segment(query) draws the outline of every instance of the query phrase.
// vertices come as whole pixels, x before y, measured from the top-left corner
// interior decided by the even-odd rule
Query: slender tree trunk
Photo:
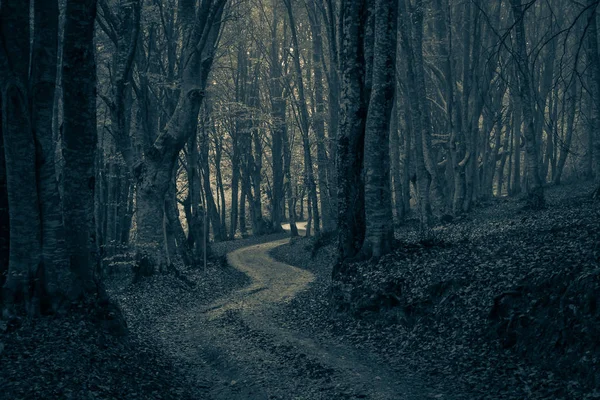
[[[177,203],[176,194],[177,190],[175,180],[173,180],[166,199],[165,202],[165,208],[167,228],[176,246],[172,251],[170,247],[171,258],[175,257],[179,255],[185,265],[192,265],[194,260],[192,254],[190,247],[189,249],[188,241],[183,228],[181,225]]]
[[[301,49],[297,38],[296,25],[290,0],[285,0],[286,9],[287,8],[294,51],[294,63],[296,82],[296,88],[298,92],[298,104],[300,125],[302,136],[304,161],[304,165],[306,176],[306,182],[312,208],[312,212],[315,234],[319,235],[320,229],[320,216],[318,206],[317,190],[314,176],[310,142],[309,137],[309,118],[306,99],[304,92],[304,86],[300,61]]]
[[[399,226],[403,221],[406,214],[403,188],[404,182],[402,178],[402,173],[400,155],[401,154],[398,115],[398,110],[399,102],[398,89],[397,91],[395,103],[391,118],[390,127],[390,145],[391,171],[393,182],[394,206],[396,213],[396,222]]]
[[[232,135],[232,150],[231,163],[232,167],[231,190],[231,201],[230,224],[230,232],[229,237],[234,240],[237,229],[238,221],[238,212],[239,208],[238,203],[240,168],[240,160],[237,128],[234,129],[237,130]]]
[[[272,141],[272,159],[273,181],[272,210],[272,230],[275,232],[281,231],[281,226],[283,219],[283,213],[285,197],[284,176],[284,172],[283,139],[286,134],[286,103],[283,97],[283,89],[280,82],[281,78],[281,70],[278,51],[278,44],[276,39],[277,23],[276,17],[274,16],[271,51],[273,51],[271,65],[271,81],[270,85],[271,95],[271,114],[273,118]]]
[[[326,148],[325,127],[325,112],[322,63],[323,51],[321,20],[313,1],[308,1],[309,20],[311,27],[312,39],[313,61],[315,112],[313,116],[313,126],[316,136],[317,143],[318,185],[323,231],[328,232],[334,231],[336,227],[335,221],[335,217],[332,205],[333,201],[330,195],[329,180],[329,159]]]
[[[287,196],[288,206],[288,212],[289,216],[288,220],[290,225],[290,231],[292,237],[298,236],[298,230],[296,224],[296,220],[295,199],[292,186],[291,165],[291,149],[287,129],[282,130],[283,157],[284,165],[283,169],[284,175],[284,190]]]
[[[557,185],[561,183],[562,174],[571,148],[571,144],[573,135],[577,100],[577,87],[573,81],[570,85],[568,97],[565,97],[565,101],[569,104],[566,128],[566,136],[562,144],[559,158],[557,163],[556,172],[553,176],[553,182]]]
[[[221,231],[223,241],[228,239],[227,234],[228,230],[227,229],[226,217],[227,211],[225,197],[225,193],[223,180],[221,168],[221,164],[223,149],[223,143],[221,138],[216,140],[215,147],[215,163],[216,173],[217,195],[221,205],[221,210],[220,208],[219,214],[221,218]]]
[[[245,173],[242,173],[240,200],[239,203],[239,226],[242,237],[247,237],[246,213],[246,205],[247,193],[249,188],[249,184],[248,180],[244,177]]]
[[[502,143],[502,151],[499,168],[498,167],[497,190],[496,196],[501,197],[503,193],[503,189],[505,176],[505,172],[507,160],[509,160],[509,156],[511,153],[510,147],[512,127],[510,121],[505,127],[504,137]],[[509,110],[507,113],[507,121],[509,121],[510,116],[512,112],[512,101],[509,106]],[[510,194],[510,189],[506,191]],[[509,163],[509,172],[510,170],[510,161]],[[510,183],[510,174],[508,180]]]
[[[515,106],[513,114],[513,121],[512,125],[513,135],[513,145],[514,171],[512,175],[511,195],[516,195],[521,193],[521,161],[522,119],[522,113],[521,102],[518,97],[518,94],[513,97]]]
[[[261,186],[262,182],[262,156],[263,150],[260,135],[260,131],[257,129],[253,129],[252,136],[252,140],[254,151],[251,151],[250,159],[252,167],[251,172],[252,195],[251,198],[251,211],[253,235],[258,236],[266,233],[266,228],[262,212]]]
[[[201,131],[200,146],[200,158],[201,172],[203,184],[204,196],[206,200],[206,204],[209,220],[212,228],[213,236],[216,241],[222,241],[226,239],[223,236],[220,216],[217,208],[212,189],[210,174],[209,149],[210,148],[209,131],[210,117],[207,115],[204,119]],[[207,114],[209,113],[208,108],[207,106]]]

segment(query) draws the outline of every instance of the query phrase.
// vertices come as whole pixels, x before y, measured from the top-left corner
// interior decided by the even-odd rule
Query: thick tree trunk
[[[544,207],[545,202],[544,197],[544,191],[540,175],[538,152],[539,147],[535,137],[534,117],[533,112],[534,103],[532,83],[530,81],[530,69],[529,60],[527,56],[526,41],[524,22],[525,6],[520,4],[520,0],[511,0],[511,3],[516,25],[515,30],[518,62],[520,66],[519,82],[525,128],[526,153],[527,153],[526,161],[528,184],[528,202],[530,207],[537,209]]]
[[[5,282],[8,271],[9,263],[9,245],[10,241],[9,230],[9,217],[6,166],[4,141],[3,128],[3,94],[0,88],[0,290]],[[2,302],[2,298],[0,295],[0,303]]]
[[[596,190],[594,194],[594,198],[600,198],[600,106],[600,56],[598,46],[598,40],[597,17],[596,9],[597,5],[594,0],[589,0],[589,6],[591,10],[589,21],[589,28],[587,34],[588,48],[588,52],[590,60],[591,75],[590,84],[592,100],[592,112],[593,136],[591,141],[593,146],[593,170],[596,186]]]
[[[397,4],[386,0],[377,0],[375,6],[375,38],[373,66],[372,88],[365,130],[364,161],[366,234],[364,242],[361,250],[364,256],[378,258],[391,251],[394,235],[391,191],[390,182],[390,156],[389,151],[390,119],[393,106],[395,87],[395,80]]]
[[[136,239],[138,267],[140,274],[145,275],[164,269],[167,258],[164,236],[165,213],[164,202],[179,154],[187,142],[197,131],[199,110],[204,99],[208,75],[211,69],[216,45],[221,25],[221,18],[226,0],[219,0],[215,2],[203,2],[197,13],[193,12],[195,3],[185,2],[192,11],[185,14],[195,15],[193,23],[184,24],[185,45],[182,51],[182,58],[186,61],[182,67],[179,97],[173,113],[165,127],[155,140],[146,142],[145,158],[137,162],[134,167],[137,190],[142,192],[137,196],[145,209],[137,212],[136,219],[138,230]],[[153,247],[156,254],[150,254],[149,250]],[[192,214],[196,205],[192,204]],[[196,243],[197,247],[202,244]]]
[[[64,192],[64,218],[68,255],[74,276],[73,295],[79,296],[96,290],[94,279],[94,272],[96,265],[96,244],[94,218],[95,156],[97,140],[96,123],[96,71],[94,37],[94,25],[96,14],[96,0],[79,1],[69,0],[67,4],[62,67],[64,115],[63,122]]]
[[[336,2],[330,0],[326,0],[325,5],[325,11],[327,22],[328,45],[329,49],[328,102],[329,119],[328,124],[329,154],[329,165],[328,180],[331,203],[331,209],[334,221],[337,228],[337,217],[338,213],[337,208],[337,169],[336,165],[337,161],[337,141],[339,130],[340,106],[340,80],[338,50],[338,25],[336,19]],[[325,62],[325,57],[323,57],[323,62]]]
[[[138,183],[136,193],[136,273],[138,277],[143,276],[149,276],[166,268],[167,256],[164,225],[165,225],[165,214],[164,210],[165,194],[171,179],[167,178],[160,181],[155,180],[146,184],[143,181]]]
[[[8,207],[10,219],[10,236],[9,271],[4,287],[4,299],[7,304],[30,302],[29,280],[36,276],[41,265],[41,257],[40,236],[41,228],[39,208],[39,202],[36,185],[35,164],[35,146],[30,123],[26,88],[11,84],[4,88],[4,99],[3,128],[8,196]]]
[[[420,139],[425,166],[430,178],[430,188],[436,205],[443,214],[446,209],[446,199],[443,192],[444,188],[444,182],[438,170],[437,156],[434,151],[431,141],[432,135],[432,120],[427,91],[425,66],[423,45],[424,29],[424,18],[426,10],[426,6],[422,0],[416,0],[415,4],[412,8],[413,29],[411,33],[412,37],[414,72],[415,80],[413,83],[416,87],[416,100],[420,109],[421,129]]]
[[[36,166],[42,230],[41,234],[45,289],[56,307],[60,297],[67,295],[69,287],[69,274],[64,245],[64,230],[55,165],[55,154],[56,148],[53,136],[53,117],[56,79],[57,75],[59,15],[57,0],[35,0],[34,22],[35,26],[30,83],[31,91],[32,128],[36,142]]]
[[[472,37],[474,33],[471,10],[472,6],[469,1],[464,4],[464,17],[465,21],[463,35],[463,76],[462,83],[463,87],[462,94],[461,103],[457,105],[457,114],[456,119],[457,125],[451,145],[453,150],[454,178],[454,186],[453,213],[455,216],[463,213],[465,200],[467,196],[467,176],[466,167],[470,158],[475,156],[470,153],[467,148],[467,142],[469,141],[470,123],[469,121],[470,99],[473,75],[470,56],[472,45]]]
[[[418,101],[424,93],[419,94],[419,86],[417,83],[416,60],[412,29],[409,23],[409,17],[408,6],[405,0],[400,0],[399,5],[399,24],[401,35],[401,45],[405,58],[405,62],[410,110],[410,124],[412,129],[416,171],[416,176],[420,222],[420,228],[423,235],[428,236],[430,227],[431,210],[429,193],[431,181],[431,176],[427,168],[424,151],[425,146],[424,141],[424,135],[426,130],[423,126],[424,119],[422,113],[426,111],[422,109],[423,101]]]
[[[40,232],[41,228],[35,170],[36,166],[34,137],[30,120],[28,89],[29,54],[29,7],[29,1],[5,1],[0,9],[0,96],[2,100],[2,129],[4,152],[9,221],[9,239],[8,272],[2,293],[5,304],[5,312],[13,312],[13,306],[25,304],[31,312],[30,280],[37,274],[41,261]]]
[[[338,214],[338,247],[339,261],[333,271],[334,277],[342,271],[343,262],[356,256],[361,248],[365,233],[364,196],[364,187],[362,173],[364,155],[363,149],[366,119],[368,108],[368,94],[365,88],[364,74],[365,66],[363,37],[365,28],[361,21],[368,13],[367,5],[365,1],[342,0],[340,6],[340,37],[341,41],[340,52],[340,71],[341,85],[340,108],[340,128],[338,137],[337,160]]]

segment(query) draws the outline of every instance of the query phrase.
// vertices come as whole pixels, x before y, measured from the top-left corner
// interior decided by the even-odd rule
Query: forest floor
[[[134,285],[118,275],[107,283],[111,298],[120,306],[130,331],[126,339],[106,334],[85,307],[68,318],[45,318],[0,324],[0,399],[214,399],[219,400],[292,399],[599,399],[597,390],[600,358],[600,274],[598,266],[600,231],[598,204],[590,201],[591,185],[581,184],[548,189],[548,209],[536,212],[525,210],[523,199],[498,199],[476,208],[467,218],[434,229],[434,241],[422,242],[411,220],[397,231],[398,248],[375,264],[364,262],[351,265],[346,281],[330,281],[336,248],[331,241],[309,238],[287,238],[287,233],[214,244],[214,256],[206,269],[178,267],[178,272],[152,277]]]
[[[312,272],[275,261],[269,254],[272,250],[290,241],[285,234],[262,238],[254,238],[215,245],[216,255],[227,254],[227,263],[211,263],[207,271],[185,270],[185,280],[171,276],[147,280],[136,286],[128,286],[113,293],[114,298],[121,304],[132,334],[151,347],[159,349],[188,382],[186,394],[189,398],[226,400],[283,399],[426,399],[447,398],[440,385],[427,380],[408,370],[393,371],[376,355],[339,342],[334,338],[309,335],[301,329],[292,328],[283,312],[293,298],[312,286],[315,276]]]
[[[435,382],[452,382],[453,389],[439,398],[476,399],[584,399],[600,398],[600,241],[600,209],[590,197],[594,187],[585,183],[548,188],[547,208],[540,211],[526,210],[524,198],[498,199],[478,207],[463,220],[434,228],[434,240],[422,242],[416,229],[417,223],[410,220],[396,232],[397,250],[375,263],[363,262],[350,265],[346,280],[333,282],[334,291],[332,296],[331,266],[335,261],[335,245],[326,241],[302,238],[275,249],[272,254],[277,260],[309,270],[316,275],[316,282],[281,309],[281,316],[292,329],[300,329],[308,336],[332,338],[383,358],[390,371],[407,368]],[[332,313],[336,307],[346,311]]]

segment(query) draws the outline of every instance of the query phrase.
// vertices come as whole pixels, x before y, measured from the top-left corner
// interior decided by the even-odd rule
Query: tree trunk
[[[600,198],[600,106],[600,56],[598,46],[597,16],[596,9],[597,5],[595,1],[589,0],[589,6],[591,10],[589,20],[589,29],[587,33],[588,48],[588,52],[590,60],[591,75],[590,84],[590,94],[592,97],[592,111],[593,137],[592,141],[593,147],[593,170],[596,186],[594,197]]]
[[[365,206],[366,226],[365,239],[361,250],[364,256],[378,258],[391,251],[394,236],[391,192],[390,181],[390,156],[389,152],[390,118],[393,106],[395,87],[395,80],[397,3],[386,0],[377,0],[375,6],[375,38],[373,66],[372,88],[365,130],[364,149]]]
[[[557,185],[561,183],[562,174],[570,151],[574,128],[574,124],[576,112],[577,96],[577,87],[573,81],[570,85],[568,98],[565,95],[565,102],[568,102],[569,106],[568,111],[566,131],[566,136],[562,144],[560,151],[560,155],[557,164],[556,173],[553,177],[553,182]]]
[[[146,184],[144,181],[139,181],[136,190],[136,261],[137,265],[136,273],[138,277],[143,276],[150,276],[156,272],[165,270],[167,261],[167,252],[164,227],[165,221],[164,205],[165,197],[170,181],[169,176],[160,180],[156,179]]]
[[[296,83],[296,87],[298,94],[298,103],[300,126],[302,136],[304,161],[304,165],[306,177],[306,184],[312,208],[312,214],[314,225],[315,235],[320,234],[320,216],[318,206],[317,190],[314,176],[310,142],[309,137],[309,118],[307,106],[307,102],[305,98],[301,64],[300,63],[301,49],[297,38],[296,25],[290,0],[285,0],[286,9],[287,8],[294,51],[294,63]]]
[[[405,64],[407,80],[407,85],[410,108],[410,123],[413,135],[412,140],[415,150],[416,175],[420,221],[420,228],[423,235],[429,235],[431,212],[429,193],[431,180],[431,176],[426,166],[424,150],[424,135],[423,118],[422,113],[426,111],[421,108],[423,103],[419,98],[421,97],[417,83],[416,61],[412,30],[409,24],[410,19],[407,5],[405,0],[400,0],[399,5],[399,24],[401,35],[401,45],[405,58]]]
[[[209,220],[211,224],[214,240],[219,241],[225,240],[222,229],[220,216],[216,204],[212,190],[210,174],[209,149],[210,147],[209,133],[210,117],[210,107],[207,107],[206,115],[202,122],[201,135],[199,142],[200,152],[200,162],[204,193]]]
[[[292,184],[291,167],[291,151],[287,128],[282,131],[283,158],[284,164],[284,190],[287,195],[289,220],[291,236],[293,237],[298,236],[298,230],[296,224],[296,219],[295,201]]]
[[[326,0],[325,11],[327,22],[326,26],[328,35],[329,59],[328,90],[328,105],[329,117],[328,126],[329,152],[329,163],[328,182],[331,201],[331,211],[333,215],[334,224],[337,226],[337,197],[338,193],[337,188],[337,142],[339,131],[340,105],[340,80],[338,50],[338,37],[336,16],[339,12],[336,9],[336,2],[330,0]],[[324,63],[326,57],[322,57]]]
[[[509,111],[507,111],[507,120],[508,122],[505,128],[504,137],[502,143],[502,152],[500,156],[500,164],[498,168],[497,189],[496,197],[502,197],[505,178],[505,172],[507,160],[509,160],[509,156],[511,153],[510,145],[511,139],[512,126],[509,119],[513,109],[512,100],[509,105]],[[510,161],[509,163],[509,172],[510,170]],[[510,192],[508,189],[507,191],[509,194]],[[509,177],[510,182],[510,174]]]
[[[522,119],[522,113],[521,102],[518,97],[518,94],[513,96],[515,107],[514,107],[512,128],[513,132],[513,145],[514,171],[512,174],[511,195],[516,195],[521,193],[521,161]]]
[[[367,5],[365,1],[342,0],[340,6],[340,38],[342,45],[340,49],[340,71],[341,85],[340,108],[340,128],[338,137],[337,158],[338,216],[338,247],[339,261],[332,271],[334,277],[342,271],[343,262],[356,256],[361,249],[364,238],[365,229],[364,198],[364,187],[362,173],[364,155],[363,150],[366,120],[368,109],[368,98],[363,73],[365,66],[363,39],[366,26],[360,22],[368,13]]]
[[[3,94],[0,88],[0,290],[5,282],[8,271],[9,263],[9,246],[10,240],[9,231],[10,227],[9,222],[8,196],[4,140],[3,129]],[[0,295],[0,303],[2,302],[2,298]]]
[[[238,212],[239,208],[238,201],[240,166],[240,159],[237,135],[237,132],[233,132],[232,137],[232,150],[231,163],[232,167],[231,190],[231,201],[230,224],[230,231],[229,236],[232,240],[235,239],[235,235],[237,230],[238,220]]]
[[[33,47],[31,77],[31,93],[32,127],[36,142],[36,165],[42,230],[41,234],[45,289],[54,302],[53,307],[57,306],[61,296],[65,296],[69,288],[69,278],[64,243],[64,230],[55,164],[55,154],[56,148],[53,136],[53,116],[57,73],[59,17],[58,2],[54,0],[35,0],[34,23],[35,27]]]
[[[531,208],[536,209],[543,208],[545,203],[544,196],[544,191],[540,175],[539,161],[538,156],[538,142],[536,144],[533,109],[534,105],[533,90],[530,80],[530,67],[527,53],[524,23],[525,6],[520,4],[520,0],[511,0],[511,3],[515,21],[515,31],[517,50],[517,61],[520,67],[519,82],[520,95],[522,100],[523,115],[525,124],[525,136],[527,157],[526,162],[528,181],[528,203]]]
[[[220,202],[221,206],[219,214],[221,218],[221,234],[223,240],[227,240],[227,230],[226,217],[227,211],[226,207],[225,194],[223,179],[222,174],[221,163],[223,151],[223,145],[222,138],[220,137],[215,140],[215,158],[216,180],[218,201]]]
[[[317,169],[319,196],[321,211],[321,215],[324,232],[330,232],[336,230],[335,217],[333,213],[332,200],[330,193],[329,183],[330,179],[328,175],[329,171],[329,159],[326,148],[325,127],[325,112],[322,63],[323,53],[323,47],[320,16],[313,1],[308,1],[309,20],[311,28],[312,38],[312,48],[313,52],[312,57],[313,63],[315,112],[313,116],[313,128],[316,135],[317,145]]]
[[[184,24],[185,38],[182,56],[186,61],[181,71],[181,80],[178,100],[171,117],[162,131],[155,140],[146,142],[145,158],[136,162],[134,169],[137,190],[141,192],[138,196],[138,211],[136,215],[138,230],[136,239],[138,270],[141,275],[147,275],[165,269],[167,260],[166,248],[164,240],[164,227],[165,221],[164,202],[179,154],[191,136],[196,134],[200,108],[204,99],[208,76],[211,69],[216,45],[221,25],[221,18],[226,0],[219,0],[214,3],[210,2],[203,2],[198,12],[193,12],[194,4],[186,2],[193,11],[185,14],[195,15],[194,23]],[[146,138],[150,137],[150,132],[146,132]],[[154,247],[154,254],[149,253]],[[192,212],[196,206],[192,204]]]
[[[271,114],[273,119],[272,138],[272,160],[273,180],[272,203],[272,216],[271,220],[272,230],[275,232],[281,231],[281,225],[283,218],[283,211],[285,198],[284,175],[283,137],[287,135],[286,130],[286,102],[283,96],[283,88],[280,82],[282,76],[278,48],[278,44],[276,39],[277,23],[276,14],[274,9],[274,16],[272,36],[271,57],[272,57],[270,70],[271,76],[270,90],[271,106]]]
[[[183,228],[181,224],[177,202],[177,190],[175,180],[171,180],[171,186],[165,201],[165,210],[168,228],[175,242],[176,246],[175,252],[169,252],[173,257],[180,256],[185,265],[193,265],[194,262],[191,250],[188,245],[188,241]]]
[[[390,147],[391,169],[391,173],[393,181],[394,206],[396,213],[396,222],[399,226],[403,222],[407,211],[404,208],[405,204],[403,187],[405,183],[402,178],[402,170],[400,164],[400,153],[401,155],[398,116],[399,99],[398,101],[398,89],[397,91],[395,103],[391,118],[390,127]]]

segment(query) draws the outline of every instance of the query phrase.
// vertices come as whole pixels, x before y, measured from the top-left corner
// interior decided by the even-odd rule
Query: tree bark
[[[339,261],[333,270],[334,279],[342,270],[343,263],[356,256],[361,248],[365,233],[364,194],[364,187],[362,172],[364,156],[363,152],[366,118],[368,111],[368,92],[365,86],[365,52],[363,40],[366,27],[360,22],[368,13],[366,1],[342,0],[340,4],[340,71],[341,85],[340,108],[340,128],[338,136],[337,159],[338,215],[338,249]]]
[[[302,135],[304,161],[304,165],[306,178],[306,184],[308,191],[308,196],[310,196],[315,234],[320,234],[320,216],[318,206],[317,189],[314,176],[313,166],[309,136],[309,131],[310,125],[306,99],[304,92],[304,86],[300,61],[301,51],[297,36],[297,29],[290,0],[285,0],[286,9],[287,8],[294,51],[294,64],[296,83],[296,87],[298,94],[298,108],[299,112],[300,128]]]
[[[9,221],[8,197],[7,184],[6,165],[4,141],[3,128],[3,94],[1,89],[0,92],[0,290],[5,282],[9,266],[9,247],[10,239],[9,232],[10,228]],[[0,303],[3,301],[0,295]]]
[[[393,190],[394,200],[393,202],[396,213],[396,222],[399,226],[404,220],[406,213],[403,187],[405,183],[403,180],[400,156],[401,152],[398,117],[398,108],[399,104],[398,97],[398,91],[397,89],[396,99],[390,122],[390,147],[391,169],[391,173],[393,181]]]
[[[415,154],[416,175],[420,222],[420,228],[423,235],[428,236],[430,227],[431,210],[429,193],[431,180],[431,176],[426,166],[424,151],[424,135],[423,118],[422,114],[424,111],[421,107],[423,102],[418,100],[420,96],[417,81],[415,49],[413,45],[413,37],[407,5],[405,0],[400,0],[399,5],[399,26],[401,34],[401,41],[403,53],[405,57],[405,64],[407,79],[407,85],[410,108],[410,124],[412,128],[412,142],[415,149],[414,156]]]
[[[317,147],[317,174],[322,223],[324,232],[330,232],[336,230],[335,217],[333,210],[329,184],[330,179],[329,174],[329,159],[326,148],[325,127],[325,112],[322,62],[323,54],[323,48],[321,20],[313,0],[308,2],[308,11],[312,37],[312,64],[314,77],[314,91],[315,111],[313,117],[313,127],[316,135]]]
[[[139,265],[139,271],[143,276],[165,269],[167,260],[164,239],[164,226],[165,220],[164,201],[178,156],[190,137],[196,134],[200,108],[204,98],[208,75],[211,69],[216,45],[221,25],[221,18],[226,0],[204,1],[198,12],[190,13],[196,16],[192,26],[185,27],[185,45],[182,51],[182,67],[179,97],[173,113],[165,127],[155,140],[146,142],[144,158],[135,162],[134,169],[137,190],[141,192],[138,196],[138,207],[136,217],[138,228],[136,241],[137,251],[136,259]],[[190,6],[194,11],[194,2]]]
[[[594,198],[600,198],[600,104],[600,56],[598,46],[598,40],[597,17],[596,9],[597,5],[594,0],[589,0],[589,6],[591,10],[589,18],[589,26],[587,34],[588,50],[591,72],[590,86],[592,110],[593,137],[591,141],[593,146],[593,170],[596,186],[596,190],[594,194]]]
[[[545,206],[544,191],[540,175],[538,152],[539,147],[536,142],[533,111],[534,101],[532,84],[530,80],[530,67],[527,55],[525,30],[524,23],[525,6],[520,4],[520,0],[510,0],[515,21],[515,31],[517,50],[517,61],[520,67],[519,82],[520,96],[522,100],[522,104],[525,127],[525,136],[527,157],[526,161],[528,184],[528,205],[535,210]]]
[[[390,181],[390,156],[389,152],[390,118],[393,106],[395,87],[395,80],[397,3],[386,0],[377,0],[375,4],[375,38],[373,64],[372,88],[365,130],[364,149],[364,170],[366,231],[362,251],[364,256],[378,258],[391,251],[394,236],[391,192]]]
[[[274,4],[271,37],[270,85],[269,83],[271,106],[271,115],[273,119],[272,138],[272,163],[273,179],[272,202],[272,216],[271,220],[272,230],[275,232],[281,231],[281,226],[283,219],[283,212],[285,199],[283,141],[287,129],[286,122],[286,101],[284,97],[284,89],[281,82],[282,78],[282,71],[277,34],[279,24],[277,11],[277,7]]]
[[[574,125],[576,112],[577,96],[577,87],[574,82],[570,82],[569,97],[565,97],[565,102],[568,102],[569,106],[568,111],[566,131],[566,136],[562,144],[560,151],[560,155],[557,163],[556,172],[553,177],[553,183],[557,185],[561,183],[562,176],[567,159],[570,152],[572,139],[574,130]]]
[[[36,184],[36,169],[35,146],[30,117],[28,90],[29,52],[29,17],[29,1],[17,1],[4,1],[0,10],[0,68],[0,97],[2,97],[2,133],[3,137],[9,221],[9,248],[8,273],[3,288],[3,297],[6,308],[5,312],[13,312],[15,306],[24,305],[32,312],[30,285],[39,270],[41,263],[41,246],[40,239],[41,225],[39,209],[39,202]]]

